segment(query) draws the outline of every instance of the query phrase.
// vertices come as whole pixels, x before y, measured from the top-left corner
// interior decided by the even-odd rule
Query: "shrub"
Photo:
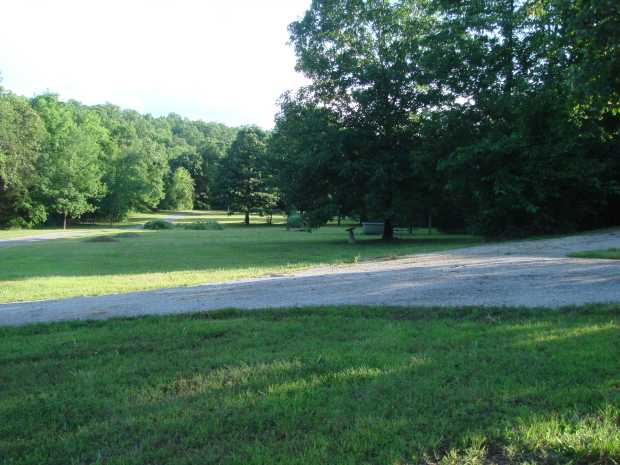
[[[151,220],[153,221],[149,221],[144,224],[144,229],[155,230],[164,230],[173,229],[174,225],[170,222],[163,220]]]
[[[295,212],[290,214],[287,218],[287,228],[295,228],[293,229],[301,228],[305,228],[305,226],[303,218],[298,212]]]
[[[178,225],[181,227],[188,230],[222,230],[223,228],[221,224],[214,220],[203,220],[205,221],[200,221]]]

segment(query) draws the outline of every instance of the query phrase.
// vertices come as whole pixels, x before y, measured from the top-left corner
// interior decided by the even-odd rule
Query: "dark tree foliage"
[[[390,223],[432,222],[446,229],[468,229],[488,235],[515,235],[591,228],[620,223],[620,3],[611,0],[314,0],[303,18],[290,26],[290,34],[297,56],[297,66],[312,82],[294,98],[284,98],[272,142],[286,199],[321,223],[340,211],[386,221],[384,238],[390,239]]]
[[[430,30],[433,21],[411,2],[389,2],[381,0],[333,0],[314,2],[303,18],[290,26],[291,39],[298,57],[297,68],[313,80],[305,95],[315,104],[332,112],[342,127],[350,134],[354,134],[357,144],[345,144],[342,162],[350,165],[343,170],[333,167],[344,175],[348,168],[353,178],[366,178],[361,188],[367,201],[359,210],[360,216],[371,215],[385,222],[384,239],[393,239],[392,224],[397,214],[396,205],[404,202],[403,196],[407,194],[407,186],[411,181],[406,168],[409,164],[409,154],[416,139],[412,134],[411,118],[425,105],[429,104],[428,96],[419,86],[427,78],[418,64],[418,56],[424,31]]]
[[[616,0],[313,0],[306,14],[288,27],[297,58],[297,67],[311,82],[298,92],[284,94],[273,134],[253,128],[233,129],[220,124],[192,121],[175,114],[157,118],[109,105],[86,106],[45,94],[29,100],[0,89],[0,226],[26,226],[64,218],[75,221],[85,214],[119,220],[131,211],[177,205],[218,208],[269,215],[275,207],[300,212],[306,225],[319,226],[337,215],[384,222],[384,239],[393,239],[393,226],[432,225],[448,230],[468,230],[495,236],[576,230],[620,224],[620,3]]]
[[[242,212],[245,216],[244,224],[249,225],[251,212],[270,215],[277,202],[277,195],[270,180],[270,173],[269,158],[267,154],[267,147],[268,133],[256,127],[247,127],[240,130],[226,155],[221,162],[218,174],[218,192],[229,213]]]

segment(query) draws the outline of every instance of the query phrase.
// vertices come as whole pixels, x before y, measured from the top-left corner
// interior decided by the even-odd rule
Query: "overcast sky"
[[[57,93],[64,99],[75,99],[87,104],[110,103],[159,116],[174,112],[193,119],[222,122],[229,125],[257,124],[266,128],[272,127],[277,97],[286,90],[300,87],[305,79],[294,71],[294,52],[288,44],[287,25],[302,15],[309,5],[311,0],[2,0],[0,32],[0,71],[3,87],[27,97],[48,90]]]

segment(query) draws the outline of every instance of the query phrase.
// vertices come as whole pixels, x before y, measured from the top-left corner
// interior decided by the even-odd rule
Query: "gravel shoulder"
[[[86,229],[71,229],[47,233],[34,230],[33,234],[5,239],[0,239],[0,247],[26,244],[36,242],[46,241],[58,239],[68,239],[99,235],[108,233],[111,229],[107,228],[98,230]],[[193,218],[190,216],[179,214],[164,216],[161,220],[172,222],[180,219]],[[133,226],[120,226],[114,230],[119,230],[144,229],[144,224],[140,224]]]
[[[62,231],[50,233],[36,233],[19,237],[4,239],[0,239],[0,247],[24,244],[35,242],[45,241],[59,239],[77,238],[89,235],[92,235],[92,231],[86,230],[68,230],[66,231]]]
[[[31,323],[78,319],[102,319],[114,317],[181,313],[229,308],[252,309],[283,307],[334,305],[469,306],[520,306],[553,308],[591,303],[620,303],[620,261],[568,258],[568,254],[578,251],[620,247],[620,229],[611,231],[551,239],[508,242],[406,257],[392,260],[374,260],[346,266],[326,266],[286,275],[223,283],[125,294],[9,304],[0,304],[0,325],[19,325]]]

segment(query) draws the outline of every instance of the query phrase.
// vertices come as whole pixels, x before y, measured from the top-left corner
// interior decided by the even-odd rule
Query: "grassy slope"
[[[325,263],[344,263],[370,257],[408,254],[441,250],[473,244],[480,240],[470,236],[414,235],[392,244],[386,244],[374,237],[361,237],[357,245],[347,245],[345,227],[328,226],[312,233],[300,232],[287,232],[282,225],[256,225],[248,227],[236,224],[226,224],[223,231],[143,231],[138,238],[125,238],[108,243],[93,242],[86,239],[65,239],[8,247],[0,247],[0,302],[41,299],[82,295],[93,295],[215,282],[289,271]]]
[[[607,259],[613,259],[620,260],[620,249],[612,248],[613,249],[601,250],[587,251],[570,254],[571,257],[578,258],[584,258]]]
[[[200,315],[84,323],[80,322],[0,329],[0,464],[9,464],[257,464],[450,464],[513,463],[612,464],[620,460],[620,305],[561,311],[346,308],[252,312],[220,312]]]

